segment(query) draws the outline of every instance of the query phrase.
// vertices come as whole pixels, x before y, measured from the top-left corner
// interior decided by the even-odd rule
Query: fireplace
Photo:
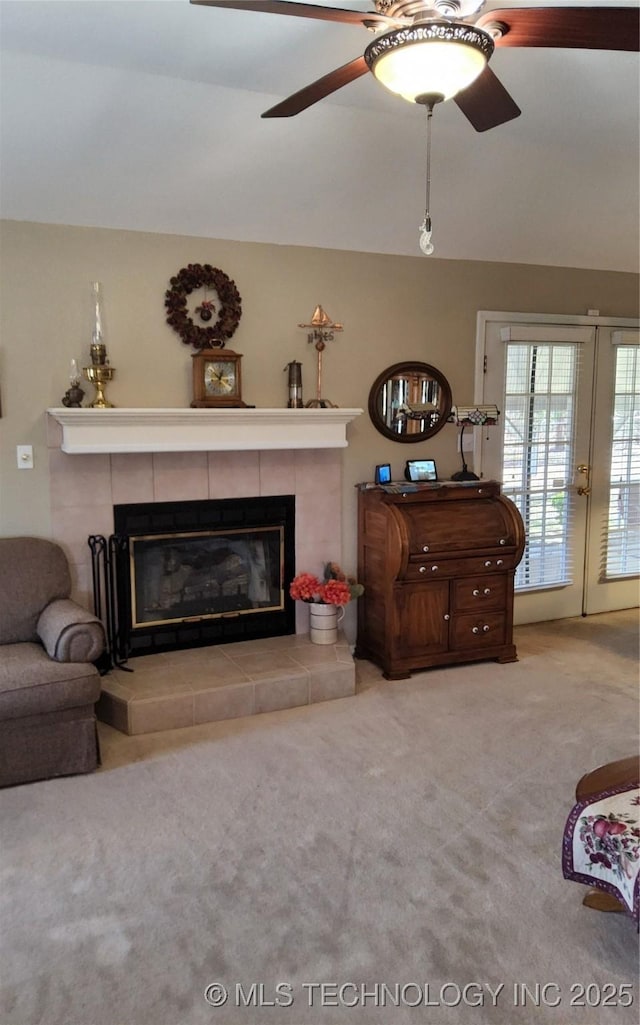
[[[132,656],[290,634],[295,633],[295,607],[287,589],[295,571],[295,496],[288,495],[249,498],[114,505],[114,533],[104,550],[106,593],[111,592],[112,626],[110,642],[116,660],[123,661]]]
[[[229,410],[159,409],[102,409],[50,409],[47,421],[51,515],[51,537],[63,546],[72,568],[72,594],[79,603],[91,608],[93,595],[92,560],[87,538],[91,533],[108,538],[114,533],[113,509],[118,505],[169,502],[177,499],[193,501],[280,495],[295,495],[295,559],[297,568],[319,573],[328,558],[343,561],[343,500],[345,496],[342,461],[347,425],[363,411],[352,409],[233,409]],[[301,602],[296,602],[296,633],[308,633],[308,609]]]
[[[64,547],[72,569],[72,595],[88,609],[92,604],[94,566],[87,535],[115,538],[114,510],[119,507],[140,508],[182,501],[187,504],[232,499],[244,505],[248,497],[295,497],[295,566],[319,574],[328,558],[343,562],[343,450],[347,443],[346,427],[362,410],[266,409],[199,410],[187,409],[50,409],[47,421],[52,537]],[[295,634],[279,624],[280,635],[226,644],[196,636],[187,643],[194,651],[151,648],[149,658],[133,658],[128,666],[114,666],[103,676],[99,719],[128,734],[134,735],[268,712],[355,694],[355,666],[346,639],[334,648],[317,648],[308,641],[309,621],[307,604],[295,601]],[[240,638],[231,633],[251,617],[234,615],[202,620],[199,630],[223,626],[231,642]],[[175,533],[163,522],[148,530],[148,521],[134,524],[131,533],[138,537]],[[165,622],[155,640],[165,642],[173,629],[183,636],[194,624]],[[222,528],[200,523],[195,528],[176,525],[175,532],[214,532]],[[277,613],[267,611],[255,616],[259,626]],[[103,605],[107,627],[112,625],[111,610]],[[124,558],[117,545],[109,557]],[[285,567],[289,553],[285,539]]]

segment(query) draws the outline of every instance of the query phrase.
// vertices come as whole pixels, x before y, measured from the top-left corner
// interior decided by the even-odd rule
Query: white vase
[[[309,607],[310,613],[310,640],[317,644],[333,644],[337,642],[338,636],[338,626],[344,615],[344,608],[329,604],[310,603]]]

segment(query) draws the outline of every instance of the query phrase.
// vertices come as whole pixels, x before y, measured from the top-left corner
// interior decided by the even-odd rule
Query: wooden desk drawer
[[[451,646],[456,650],[497,646],[505,643],[505,615],[501,612],[491,612],[485,615],[480,612],[476,614],[453,616],[450,623],[450,638]]]
[[[515,566],[516,560],[513,552],[498,555],[500,556],[489,555],[485,557],[463,558],[439,558],[435,556],[431,558],[425,557],[421,559],[410,559],[404,579],[412,581],[464,576],[481,576],[498,574]],[[399,578],[403,579],[401,573]]]
[[[484,611],[499,610],[505,607],[507,592],[507,579],[506,575],[493,574],[489,575],[480,575],[458,579],[452,582],[452,612],[474,612],[483,613]]]

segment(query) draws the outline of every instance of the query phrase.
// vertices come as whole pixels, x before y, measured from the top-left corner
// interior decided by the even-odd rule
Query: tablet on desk
[[[380,464],[376,466],[375,473],[375,483],[379,485],[391,483],[391,468],[390,464]]]
[[[421,460],[407,460],[405,468],[405,476],[406,480],[414,482],[434,482],[438,480],[436,465],[434,459],[425,459]]]

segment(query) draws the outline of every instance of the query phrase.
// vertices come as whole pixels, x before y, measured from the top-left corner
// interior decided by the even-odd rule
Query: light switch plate
[[[17,464],[19,469],[34,469],[33,450],[33,446],[29,445],[17,445]]]

